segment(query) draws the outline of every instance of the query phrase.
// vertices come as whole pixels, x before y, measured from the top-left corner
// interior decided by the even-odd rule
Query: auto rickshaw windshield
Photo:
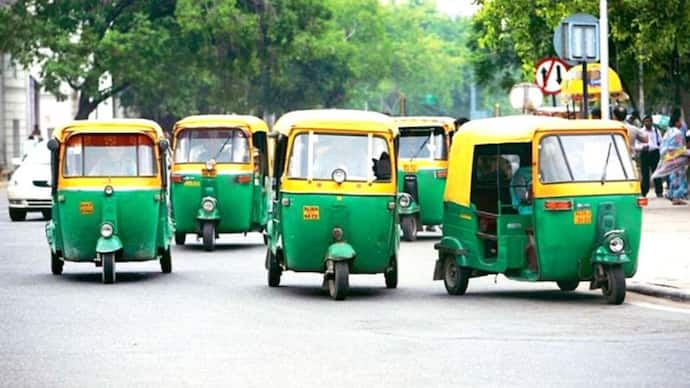
[[[433,127],[429,128],[400,128],[399,153],[400,158],[418,159],[447,160],[447,153],[444,128],[438,127]]]
[[[637,178],[624,137],[619,134],[568,135],[560,134],[558,135],[550,135],[543,137],[540,144],[539,171],[540,182],[547,183],[610,181],[637,180]]]
[[[137,134],[81,134],[70,137],[67,143],[64,160],[63,173],[64,177],[85,177],[120,176],[124,177],[139,176],[155,176],[157,172],[153,142],[148,136]]]
[[[242,130],[235,128],[201,129],[196,128],[194,129],[187,129],[178,133],[177,138],[177,143],[175,149],[175,163],[204,163],[211,159],[219,163],[249,163],[249,146],[246,134]]]
[[[375,164],[384,164],[378,162],[385,161],[390,167],[390,151],[385,138],[378,136],[330,134],[301,133],[295,136],[289,161],[288,170],[288,178],[300,178],[324,180],[331,180],[333,171],[340,168],[345,172],[347,181],[385,181],[390,180],[390,172],[377,174],[374,168]]]

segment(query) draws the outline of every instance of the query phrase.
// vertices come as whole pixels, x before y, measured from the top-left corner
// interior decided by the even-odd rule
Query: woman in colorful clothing
[[[654,179],[669,176],[669,186],[667,192],[667,198],[672,201],[673,205],[684,205],[688,195],[688,183],[686,175],[687,168],[690,163],[690,154],[687,149],[685,137],[681,130],[682,121],[679,117],[673,120],[662,141],[660,148],[661,161],[652,177]]]

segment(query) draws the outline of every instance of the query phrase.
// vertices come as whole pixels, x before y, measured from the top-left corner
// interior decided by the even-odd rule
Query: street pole
[[[609,60],[608,37],[608,25],[607,0],[600,0],[599,4],[600,12],[599,28],[600,34],[600,51],[601,91],[600,99],[601,105],[601,119],[610,119],[609,112]]]
[[[582,77],[583,91],[582,114],[583,118],[589,118],[588,109],[588,84],[587,63],[585,60],[582,64]]]

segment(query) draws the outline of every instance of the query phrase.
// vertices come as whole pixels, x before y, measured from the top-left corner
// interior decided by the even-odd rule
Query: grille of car
[[[49,200],[37,199],[30,199],[26,200],[28,206],[31,207],[51,207],[52,205],[52,200],[48,199]]]

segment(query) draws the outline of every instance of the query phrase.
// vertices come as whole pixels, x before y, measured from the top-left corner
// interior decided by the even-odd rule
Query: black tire
[[[602,286],[602,291],[609,304],[619,305],[623,303],[626,293],[626,286],[625,275],[622,266],[618,265],[608,267],[606,271],[607,281]]]
[[[410,215],[407,216],[403,216],[401,220],[401,225],[403,233],[403,239],[406,241],[415,241],[417,236],[417,222],[416,217]]]
[[[268,287],[279,287],[282,273],[282,271],[276,258],[269,247],[267,250],[267,270],[268,272],[267,277]]]
[[[334,264],[334,269],[335,273],[332,277],[328,279],[328,283],[329,293],[332,298],[336,300],[343,300],[346,298],[349,288],[349,262],[341,261]]]
[[[167,274],[172,272],[172,265],[171,250],[169,246],[168,249],[164,250],[162,254],[161,255],[160,262],[161,270],[162,272]]]
[[[61,275],[63,271],[64,263],[57,255],[56,253],[52,252],[52,249],[51,251],[51,271],[53,275]]]
[[[115,283],[116,279],[115,260],[115,253],[107,253],[101,255],[102,265],[102,280],[104,284],[111,284]]]
[[[445,258],[444,265],[444,284],[448,294],[453,295],[461,295],[465,293],[467,289],[470,276],[472,270],[458,265],[453,257],[449,256]]]
[[[174,234],[175,244],[178,245],[183,246],[185,243],[186,239],[186,235],[185,233],[177,232]]]
[[[42,214],[44,219],[46,220],[50,220],[52,215],[52,210],[48,209],[46,210],[42,210]]]
[[[579,285],[580,281],[576,280],[570,280],[568,281],[557,281],[557,284],[560,290],[565,292],[574,291]]]
[[[262,233],[262,234],[264,245],[268,246],[268,235],[264,233]]]
[[[26,211],[22,209],[9,208],[9,212],[10,218],[13,221],[24,221],[26,218]]]
[[[215,247],[215,225],[211,222],[205,222],[202,227],[202,234],[203,244],[204,250],[209,251],[213,251]]]
[[[394,255],[391,259],[390,267],[387,270],[384,275],[385,279],[386,288],[392,289],[397,288],[398,280],[398,268],[397,259]]]

